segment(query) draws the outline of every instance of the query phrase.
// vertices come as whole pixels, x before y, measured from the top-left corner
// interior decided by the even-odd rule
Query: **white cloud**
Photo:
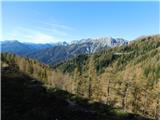
[[[73,30],[73,28],[69,26],[66,25],[53,23],[41,22],[41,24],[46,25],[44,26],[51,27],[56,29],[67,30]]]
[[[19,28],[10,33],[7,33],[7,38],[4,39],[13,40],[18,40],[24,42],[40,43],[51,43],[58,42],[60,39],[56,37],[55,37],[52,35],[45,33],[41,31],[38,31],[31,29],[19,27]]]
[[[32,35],[25,36],[25,38],[29,39],[30,42],[39,43],[48,43],[56,42],[60,41],[56,38],[50,35],[49,35],[42,33],[38,32],[40,33],[37,32],[36,34]],[[26,42],[28,42],[27,40]]]
[[[57,28],[47,27],[39,27],[39,26],[35,28],[43,31],[48,32],[54,35],[59,36],[65,36],[70,35],[66,32],[61,30],[55,29]]]
[[[72,27],[60,24],[50,23],[44,22],[40,22],[42,23],[37,23],[32,26],[26,26],[28,27],[23,26],[19,26],[15,28],[12,29],[14,30],[8,30],[7,33],[4,34],[3,40],[18,40],[23,42],[27,42],[42,43],[48,43],[52,42],[53,43],[62,41],[66,41],[66,38],[68,38],[72,35],[68,34],[74,29]]]

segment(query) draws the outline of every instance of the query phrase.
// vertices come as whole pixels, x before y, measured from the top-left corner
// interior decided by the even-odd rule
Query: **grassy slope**
[[[135,115],[119,111],[108,106],[100,103],[88,103],[87,99],[78,98],[73,95],[61,90],[47,89],[38,81],[21,72],[20,72],[12,67],[7,68],[7,65],[6,68],[2,68],[2,82],[1,80],[2,88],[2,119],[5,120],[72,120],[112,120],[145,120],[145,118]],[[71,103],[69,105],[68,99]],[[71,105],[71,104],[72,103],[76,104],[75,105]]]

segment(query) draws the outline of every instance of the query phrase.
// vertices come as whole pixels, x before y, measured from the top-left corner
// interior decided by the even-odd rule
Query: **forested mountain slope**
[[[1,98],[2,96],[1,116],[2,120],[57,120],[112,120],[110,119],[117,120],[150,120],[136,114],[132,114],[130,113],[124,112],[119,109],[114,108],[111,106],[96,102],[89,103],[89,100],[82,98],[76,96],[65,91],[56,89],[54,87],[53,89],[44,87],[43,83],[41,81],[34,78],[20,71],[16,68],[16,66],[5,64],[3,62],[2,69],[2,80],[1,82],[2,88]]]
[[[134,41],[127,46],[118,47],[100,52],[89,56],[83,55],[79,56],[76,58],[64,63],[58,65],[57,68],[65,73],[70,73],[72,77],[71,83],[73,86],[72,92],[83,96],[110,104],[114,104],[116,106],[122,107],[123,109],[148,116],[156,117],[160,119],[160,106],[159,108],[160,100],[160,38],[159,34],[154,36],[150,36],[140,39]]]
[[[149,36],[145,38],[137,40],[133,42],[127,46],[122,46],[103,51],[95,54],[89,55],[81,55],[76,58],[60,64],[56,66],[55,70],[54,70],[48,66],[39,63],[33,60],[28,59],[19,57],[14,55],[6,54],[2,54],[2,61],[8,64],[12,65],[16,65],[22,71],[34,77],[42,80],[46,85],[46,86],[50,86],[65,90],[78,96],[90,99],[92,101],[96,101],[122,109],[125,111],[131,112],[159,120],[160,118],[160,81],[160,35],[154,36]]]

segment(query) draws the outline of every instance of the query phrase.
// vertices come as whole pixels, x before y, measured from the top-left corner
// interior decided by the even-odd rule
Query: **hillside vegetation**
[[[145,115],[146,116],[152,116],[153,118],[160,119],[160,35],[155,36],[151,36],[136,40],[126,46],[117,47],[109,50],[105,50],[96,54],[90,55],[91,56],[82,55],[76,58],[64,63],[58,65],[56,69],[59,69],[65,73],[70,73],[72,77],[71,84],[75,88],[71,91],[82,96],[84,96],[88,98],[96,100],[101,101],[108,104],[113,104],[114,106],[118,106],[128,111]]]
[[[57,89],[53,88],[48,88],[44,87],[42,82],[20,71],[14,66],[7,66],[9,65],[3,63],[2,72],[2,82],[1,80],[2,87],[2,104],[1,108],[2,112],[1,112],[3,120],[112,120],[110,119],[117,120],[150,120],[136,114],[133,114],[121,111],[112,107],[113,106],[106,105],[99,102],[94,102],[90,103],[88,99],[81,98],[62,90]]]
[[[20,70],[31,76],[41,80],[48,87],[52,87],[60,89],[65,90],[78,96],[81,97],[87,98],[92,101],[99,102],[121,109],[125,112],[126,111],[137,114],[152,118],[159,120],[160,118],[160,35],[151,36],[134,41],[128,45],[114,48],[108,50],[104,50],[98,53],[90,55],[81,55],[75,58],[60,64],[56,66],[54,71],[51,67],[39,63],[36,61],[14,55],[8,54],[1,54],[2,61],[12,66],[16,66]]]

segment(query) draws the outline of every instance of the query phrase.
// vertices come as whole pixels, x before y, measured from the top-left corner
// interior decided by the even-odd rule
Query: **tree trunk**
[[[108,80],[107,93],[107,101],[109,104],[110,100],[110,79]]]
[[[91,93],[92,95],[91,91],[92,93],[91,86],[91,78],[89,77],[88,90],[88,97],[90,100],[91,97]]]
[[[122,98],[122,106],[123,110],[126,110],[127,99],[128,93],[128,83],[126,83],[124,91]]]
[[[157,104],[155,110],[155,120],[160,120],[160,100],[158,98],[157,100]]]

